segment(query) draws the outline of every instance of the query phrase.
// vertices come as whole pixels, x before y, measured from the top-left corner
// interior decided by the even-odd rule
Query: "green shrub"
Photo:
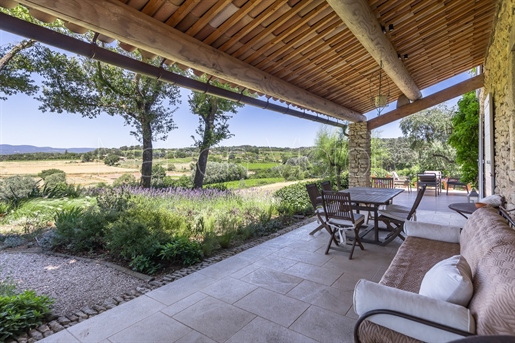
[[[62,185],[66,185],[66,177],[64,173],[55,173],[48,175],[44,180],[45,182],[45,186],[49,188],[53,188]]]
[[[242,166],[237,164],[232,163],[228,163],[208,162],[206,168],[204,180],[204,184],[218,183],[243,179],[247,177],[247,173],[246,169]],[[194,176],[195,170],[194,168],[192,171],[192,177]]]
[[[169,164],[168,165],[166,169],[168,171],[175,171],[176,169],[175,165],[171,163]]]
[[[114,166],[119,164],[120,157],[118,155],[110,154],[104,159],[104,163],[109,166]]]
[[[370,173],[372,178],[373,177],[381,177],[379,178],[389,177],[389,174],[387,170],[380,168],[371,168]]]
[[[123,188],[106,188],[96,196],[97,204],[101,211],[108,212],[122,212],[127,210],[133,206],[133,195],[127,190]]]
[[[14,295],[0,296],[0,341],[4,341],[9,338],[13,338],[25,331],[41,324],[43,319],[50,311],[50,306],[54,301],[46,296],[39,296],[33,291],[24,291],[22,294]]]
[[[0,198],[8,201],[17,200],[27,198],[34,193],[38,193],[37,184],[32,177],[28,176],[15,175],[7,178],[1,181],[0,186]]]
[[[109,217],[107,213],[95,210],[94,208],[89,208],[85,210],[77,208],[66,209],[56,214],[55,219],[56,232],[57,234],[52,244],[56,247],[63,247],[73,252],[86,251],[92,251],[104,247],[105,226],[114,218]]]
[[[133,186],[137,185],[137,181],[134,175],[127,173],[126,173],[122,175],[113,182],[113,187],[129,186]]]
[[[65,173],[63,170],[52,168],[53,169],[49,169],[43,170],[37,175],[41,178],[46,181],[46,178],[51,175],[57,174],[61,174],[65,175]]]
[[[298,214],[312,214],[314,210],[311,204],[306,188],[306,182],[298,183],[284,187],[276,192],[274,195],[280,199],[279,211],[285,214],[295,213]]]
[[[161,250],[159,256],[164,260],[171,262],[180,263],[185,266],[189,266],[194,264],[200,262],[202,258],[202,251],[201,246],[198,242],[192,241],[186,237],[181,236],[177,236],[172,239],[172,241],[165,244],[161,246]]]

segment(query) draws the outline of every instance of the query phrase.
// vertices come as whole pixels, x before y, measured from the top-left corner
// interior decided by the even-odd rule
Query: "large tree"
[[[458,102],[458,111],[455,112],[452,118],[453,131],[449,138],[449,144],[456,149],[456,160],[461,166],[461,181],[466,182],[477,183],[478,177],[479,136],[479,103],[474,90],[464,95]]]
[[[330,178],[337,181],[336,182],[338,189],[342,189],[341,180],[342,171],[348,166],[348,140],[344,129],[330,130],[326,127],[322,127],[317,133],[315,140],[315,149],[314,151],[315,157],[328,169]]]
[[[180,101],[178,87],[165,82],[160,81],[107,64],[85,58],[69,57],[64,54],[53,52],[45,55],[45,65],[41,73],[45,76],[43,92],[38,98],[42,103],[40,110],[62,113],[63,111],[80,114],[84,117],[94,118],[103,113],[113,116],[117,115],[123,117],[125,124],[135,128],[130,133],[140,140],[143,145],[141,186],[149,188],[151,184],[153,141],[167,138],[167,134],[175,127],[172,116],[176,106]],[[162,63],[158,58],[145,61],[156,66],[160,66],[166,70],[176,71],[175,68]],[[131,56],[136,59],[142,59],[138,52],[128,53],[116,47],[118,53]]]
[[[443,105],[439,105],[423,111],[419,112],[401,120],[400,125],[401,130],[405,138],[409,141],[412,148],[418,154],[418,164],[421,170],[440,170],[447,174],[454,174],[457,170],[457,166],[455,162],[455,149],[447,143],[452,131],[452,123],[451,119],[453,114],[452,110]]]
[[[192,137],[196,146],[199,150],[199,156],[195,167],[194,184],[194,188],[202,188],[209,154],[210,148],[223,140],[234,136],[230,133],[228,121],[233,116],[230,114],[236,114],[238,108],[244,106],[243,104],[200,92],[192,92],[188,100],[190,107],[192,113],[199,116],[199,125],[196,131],[198,138]],[[227,89],[232,89],[229,85],[224,84],[214,81],[210,83],[216,86]],[[200,80],[206,82],[207,78],[201,76]]]

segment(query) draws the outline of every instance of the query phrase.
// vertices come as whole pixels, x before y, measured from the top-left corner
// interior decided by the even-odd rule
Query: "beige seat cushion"
[[[421,282],[425,274],[437,263],[443,259],[459,254],[459,244],[429,240],[421,238],[408,236],[399,249],[386,272],[379,283],[389,286],[417,293],[419,292]]]

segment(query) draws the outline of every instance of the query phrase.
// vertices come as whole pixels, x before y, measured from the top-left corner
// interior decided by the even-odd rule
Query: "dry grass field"
[[[101,162],[92,162],[82,163],[78,161],[60,160],[58,161],[8,161],[0,162],[0,176],[2,178],[14,175],[30,175],[35,176],[43,170],[53,168],[62,170],[66,173],[68,182],[77,184],[86,185],[96,184],[100,182],[111,183],[117,178],[126,173],[132,173],[139,178],[139,173],[138,168],[124,168],[108,166]]]
[[[139,170],[141,165],[141,161],[137,161],[125,162],[123,167],[115,167],[106,165],[103,161],[83,163],[75,160],[49,160],[47,161],[6,161],[0,162],[0,178],[3,178],[15,175],[30,175],[35,177],[43,170],[56,168],[62,170],[66,173],[67,182],[73,184],[79,184],[84,186],[91,185],[95,185],[102,182],[107,184],[111,184],[124,173],[129,173],[134,175],[138,180],[140,176]],[[185,169],[189,170],[189,163],[176,163],[177,172],[167,172],[167,175],[178,177],[182,175],[189,174],[189,172],[184,172]],[[155,163],[160,162],[157,159]]]

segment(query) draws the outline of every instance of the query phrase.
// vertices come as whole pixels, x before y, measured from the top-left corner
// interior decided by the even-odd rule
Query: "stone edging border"
[[[109,298],[90,307],[85,307],[66,316],[54,317],[49,321],[15,339],[6,340],[6,343],[33,343],[85,320],[128,301],[136,298],[141,295],[200,270],[250,248],[294,230],[300,227],[315,221],[316,217],[311,217],[298,222],[267,236],[258,238],[236,247],[221,251],[197,264],[189,267],[185,267],[163,276],[156,280],[152,277],[139,273],[109,262],[100,260],[95,260],[58,253],[43,252],[49,254],[64,257],[72,257],[81,260],[98,262],[130,275],[141,279],[146,282],[148,287],[138,287],[117,297]]]

